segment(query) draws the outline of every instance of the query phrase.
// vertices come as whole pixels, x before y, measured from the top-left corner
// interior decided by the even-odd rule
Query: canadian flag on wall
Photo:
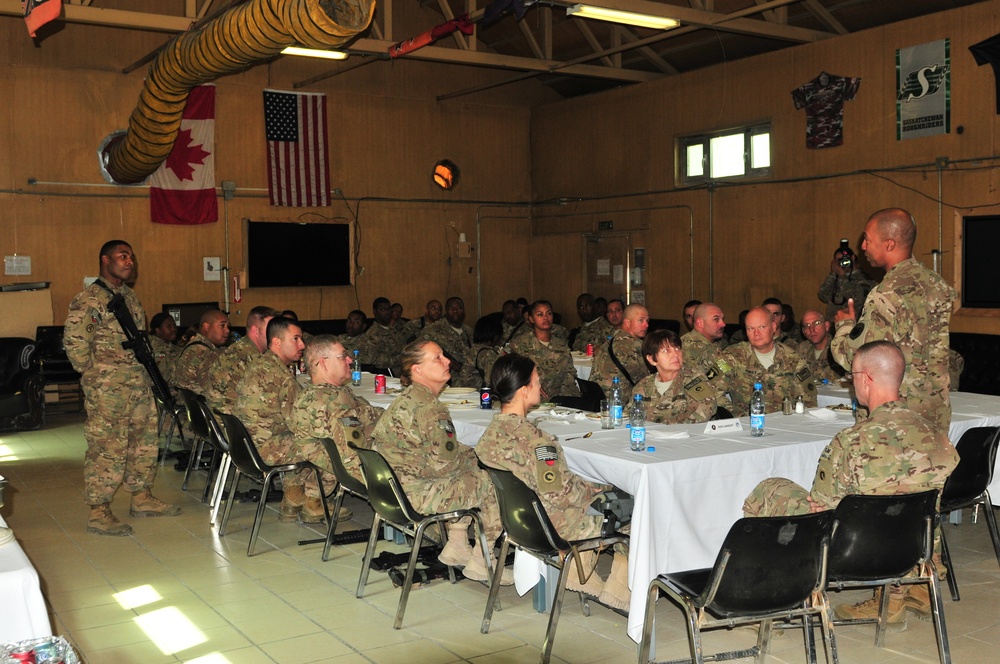
[[[215,85],[202,85],[191,90],[183,114],[179,132],[173,148],[165,161],[149,179],[151,220],[155,223],[195,225],[216,222],[218,218],[218,206],[215,189],[214,174],[214,143]]]

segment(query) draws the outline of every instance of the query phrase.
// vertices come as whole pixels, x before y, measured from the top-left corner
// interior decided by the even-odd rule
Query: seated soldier
[[[290,429],[298,440],[329,438],[336,443],[343,465],[351,476],[365,482],[358,455],[346,444],[350,442],[359,447],[371,449],[373,428],[385,409],[372,406],[367,400],[354,394],[350,386],[351,376],[351,358],[337,339],[330,335],[320,335],[312,338],[306,347],[304,357],[310,380],[296,397],[288,420]],[[324,457],[317,465],[333,473],[332,463]],[[341,520],[351,516],[342,509]]]
[[[483,384],[488,386],[492,367],[496,360],[506,352],[501,346],[503,331],[501,320],[494,316],[487,315],[480,318],[476,323],[473,334],[473,345],[472,353],[476,369],[483,379]]]
[[[271,466],[308,460],[319,465],[329,465],[326,450],[313,439],[298,439],[290,430],[287,419],[300,388],[290,368],[301,358],[304,347],[301,328],[291,319],[276,316],[267,324],[266,333],[268,350],[252,359],[243,379],[237,386],[237,396],[234,415],[244,424],[264,462]],[[323,473],[323,488],[322,492],[313,472],[309,470],[284,474],[282,478],[284,493],[280,509],[280,521],[294,521],[300,518],[303,523],[320,523],[324,520],[323,495],[332,493],[337,482],[331,474]]]
[[[344,347],[347,354],[353,359],[355,350],[359,351],[359,360],[365,349],[365,332],[368,326],[368,322],[365,313],[359,310],[353,310],[348,315],[345,326],[345,333],[339,336],[338,340]]]
[[[615,377],[619,378],[625,403],[629,401],[632,388],[650,374],[642,353],[642,342],[648,330],[649,316],[646,307],[638,304],[631,304],[625,308],[621,327],[615,331],[608,343],[595,350],[592,372],[589,380],[598,383],[608,394]],[[612,310],[613,300],[609,305],[609,316]]]
[[[168,314],[162,312],[153,316],[150,322],[150,341],[157,366],[162,376],[171,385],[173,381],[173,370],[177,359],[182,349],[176,345],[177,333],[177,328],[173,317]]]
[[[419,318],[411,320],[403,325],[401,335],[405,343],[410,343],[418,338],[424,328],[428,325],[440,320],[443,314],[443,307],[439,300],[431,299],[425,306],[425,314]]]
[[[457,297],[451,297],[446,301],[444,318],[425,327],[421,335],[421,339],[432,341],[440,347],[450,362],[451,386],[477,388],[482,385],[482,379],[475,366],[475,358],[472,352],[473,330],[463,323],[466,316],[464,301]]]
[[[595,349],[607,342],[607,337],[612,335],[614,330],[605,318],[597,314],[594,305],[595,301],[593,296],[587,292],[577,297],[577,312],[582,325],[573,332],[572,350],[584,353],[589,344]]]
[[[707,373],[714,369],[715,355],[728,346],[725,336],[725,317],[723,311],[713,303],[703,303],[696,306],[692,314],[692,329],[681,337],[684,353],[684,364],[696,367]]]
[[[647,362],[654,367],[655,372],[638,383],[631,393],[643,395],[647,418],[652,422],[664,424],[697,423],[705,422],[715,417],[718,407],[728,405],[728,401],[708,379],[699,366],[688,366],[684,361],[681,339],[673,331],[662,329],[648,334],[643,342],[642,351]]]
[[[510,347],[513,352],[526,356],[536,364],[542,383],[542,392],[546,400],[556,396],[580,396],[576,371],[570,351],[565,341],[555,336],[553,332],[553,315],[550,303],[544,299],[533,303],[526,309],[530,325],[528,334],[516,336]]]
[[[233,414],[236,400],[237,385],[241,382],[252,359],[267,351],[266,329],[270,320],[279,314],[275,309],[264,305],[252,308],[246,319],[246,335],[222,351],[220,357],[203,371],[201,391],[211,409]]]
[[[185,345],[175,363],[173,374],[173,384],[177,387],[191,390],[196,393],[201,394],[203,390],[202,384],[203,374],[207,372],[209,366],[219,357],[230,333],[228,316],[221,311],[212,309],[203,312],[198,328],[197,334]]]
[[[382,296],[373,301],[373,322],[365,333],[360,355],[361,363],[388,370],[394,374],[399,372],[399,354],[403,345],[401,330],[390,327],[392,316],[390,301]]]
[[[746,516],[772,516],[795,515],[834,509],[845,495],[891,495],[941,489],[958,462],[958,455],[948,438],[934,429],[930,423],[906,407],[898,394],[905,367],[903,354],[895,344],[882,340],[864,344],[853,356],[851,375],[858,403],[869,408],[869,417],[838,433],[821,454],[813,484],[809,491],[785,478],[772,478],[762,481],[745,501],[744,512]],[[889,628],[905,629],[907,609],[929,618],[931,609],[927,589],[921,585],[908,585],[890,590]],[[840,619],[877,618],[879,610],[877,593],[873,598],[859,604],[838,606],[834,612]]]
[[[501,413],[495,416],[477,444],[475,452],[486,465],[511,471],[537,494],[558,534],[569,541],[601,536],[604,519],[603,514],[591,507],[597,497],[613,487],[589,482],[570,471],[566,463],[562,447],[555,437],[539,429],[526,418],[528,410],[538,405],[541,399],[541,382],[537,367],[529,358],[515,353],[501,358],[494,365],[492,387],[494,395],[501,402]],[[628,609],[630,600],[628,581],[628,553],[626,547],[617,547],[608,581],[602,581],[596,574],[597,554],[592,551],[580,553],[581,568],[588,577],[583,579],[577,572],[570,572],[567,582],[568,589],[598,597],[601,602],[618,609]]]
[[[794,402],[798,396],[803,397],[805,405],[813,407],[817,405],[817,392],[815,381],[804,359],[790,347],[775,340],[780,321],[762,306],[751,310],[746,317],[746,332],[749,340],[729,347],[718,354],[715,361],[718,377],[710,376],[718,385],[720,390],[728,392],[732,400],[734,415],[741,416],[747,414],[754,384],[760,382],[763,386],[767,413],[781,410],[784,397],[788,397]]]
[[[451,378],[450,363],[439,345],[429,340],[418,340],[403,349],[401,383],[406,387],[380,418],[373,433],[373,448],[382,454],[399,477],[403,489],[416,511],[426,515],[478,507],[488,543],[494,543],[502,530],[496,498],[488,475],[478,467],[474,449],[458,442],[448,408],[437,399]],[[447,542],[438,559],[446,565],[464,566],[463,574],[472,580],[485,581],[489,576],[478,536],[474,547],[469,546],[467,518],[448,524]],[[505,584],[512,584],[512,576],[505,570]]]
[[[825,379],[832,383],[840,380],[845,372],[833,358],[830,346],[832,337],[830,333],[831,325],[824,317],[822,313],[816,310],[809,310],[802,316],[801,329],[805,339],[798,344],[797,351],[805,360],[814,378],[819,381]]]

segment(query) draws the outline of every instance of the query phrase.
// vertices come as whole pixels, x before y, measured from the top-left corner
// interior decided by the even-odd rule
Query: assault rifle
[[[170,411],[175,413],[176,405],[170,389],[157,366],[147,332],[138,329],[121,293],[115,293],[107,306],[117,319],[127,340],[121,343],[124,350],[132,350],[137,360],[146,370],[151,380],[154,397]]]

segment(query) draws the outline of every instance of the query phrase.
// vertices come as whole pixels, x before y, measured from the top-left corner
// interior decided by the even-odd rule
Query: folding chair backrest
[[[986,490],[992,480],[998,442],[1000,442],[1000,427],[974,427],[964,433],[956,446],[960,461],[947,480],[942,491],[941,502],[942,511],[950,511],[970,504]]]
[[[213,445],[225,453],[230,453],[230,448],[227,436],[215,415],[212,412],[206,401],[203,397],[199,397],[198,401],[203,419],[205,419],[210,435],[209,439]],[[221,411],[218,415],[221,416]]]
[[[902,577],[930,553],[930,524],[936,516],[937,489],[923,492],[897,495],[850,495],[843,498],[835,511],[837,524],[831,540],[828,565],[828,578],[832,583],[838,580],[855,581]]]
[[[211,438],[207,422],[202,414],[199,404],[199,396],[189,389],[179,388],[178,391],[185,409],[186,416],[190,431],[197,437],[206,440],[210,440]]]
[[[814,591],[823,587],[825,574],[825,552],[834,518],[832,510],[803,516],[743,518],[736,522],[728,533],[700,603],[718,616],[751,615],[801,607]],[[712,596],[712,589],[717,580],[718,586]]]
[[[570,544],[558,535],[536,493],[510,471],[490,467],[480,462],[480,466],[488,472],[498,501],[501,521],[509,539],[525,550],[543,555],[549,555],[558,550],[564,551],[570,548]]]
[[[330,458],[336,480],[347,489],[353,493],[363,496],[367,496],[367,490],[365,484],[357,478],[351,475],[344,465],[339,449],[335,441],[330,438],[320,438]]]
[[[581,396],[586,399],[595,400],[599,403],[599,401],[607,398],[603,388],[597,383],[593,381],[578,378],[577,381],[581,391]]]
[[[366,488],[369,502],[374,510],[383,520],[397,524],[405,524],[419,521],[424,517],[415,511],[406,496],[398,477],[383,456],[378,451],[356,447],[352,442],[347,445],[355,450],[360,459],[367,484]]]
[[[220,413],[230,447],[229,453],[232,461],[241,473],[262,481],[267,467],[256,448],[249,433],[243,423],[235,415]]]

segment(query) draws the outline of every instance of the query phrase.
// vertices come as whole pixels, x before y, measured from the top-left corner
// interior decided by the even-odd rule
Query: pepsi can
[[[492,404],[491,389],[487,387],[484,387],[479,389],[480,401],[480,408],[486,410],[492,410]]]

